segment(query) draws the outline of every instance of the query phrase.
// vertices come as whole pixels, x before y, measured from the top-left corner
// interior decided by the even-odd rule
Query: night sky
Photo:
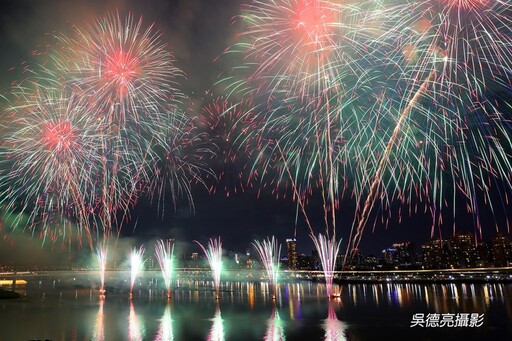
[[[181,88],[192,101],[192,115],[198,114],[207,92],[227,65],[215,61],[234,40],[236,28],[234,18],[239,12],[242,0],[159,0],[143,1],[135,0],[117,1],[19,0],[2,2],[0,17],[0,86],[2,93],[8,93],[10,83],[22,79],[23,62],[36,63],[42,58],[37,51],[44,52],[47,45],[52,43],[52,33],[70,31],[72,24],[79,24],[94,16],[117,10],[122,14],[130,12],[137,18],[142,14],[145,26],[152,23],[161,31],[162,37],[177,60],[176,65],[187,74],[187,79],[182,82]],[[310,254],[312,247],[304,221],[290,197],[277,199],[269,190],[250,188],[242,193],[233,194],[228,197],[220,190],[212,194],[200,186],[193,186],[195,210],[191,210],[185,201],[179,201],[175,211],[169,200],[165,207],[163,217],[156,206],[143,199],[131,213],[131,221],[124,226],[121,237],[145,241],[171,236],[186,242],[196,239],[202,241],[220,234],[226,248],[243,252],[253,239],[276,235],[282,243],[296,232],[300,252]],[[374,234],[370,223],[360,247],[364,254],[376,254],[394,242],[412,241],[417,243],[417,247],[430,238],[432,222],[429,213],[419,213],[411,217],[402,213],[402,222],[392,218],[387,227],[377,221]],[[494,213],[482,206],[480,214],[483,224],[484,240],[494,235],[495,223],[506,233],[506,212],[512,209],[510,203]],[[345,238],[353,220],[355,204],[351,198],[343,198],[340,204],[337,231]],[[457,216],[456,230],[475,231],[473,217],[465,212],[465,204],[456,208]],[[313,222],[321,226],[322,212],[320,201],[313,198],[308,208]],[[453,220],[447,216],[442,226],[443,237],[448,239],[452,232]],[[24,243],[23,238],[18,236],[15,242]],[[31,240],[35,248],[40,244]],[[5,252],[6,242],[0,248]],[[346,243],[342,243],[342,250],[345,250]],[[394,206],[395,215],[399,208]],[[437,227],[434,234],[439,235]]]

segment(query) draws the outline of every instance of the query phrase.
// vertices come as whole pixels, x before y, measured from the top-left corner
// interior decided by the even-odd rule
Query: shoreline
[[[452,279],[363,279],[352,278],[348,279],[334,279],[333,283],[340,284],[408,284],[406,283],[415,284],[449,284],[453,283],[462,284],[466,283],[470,284],[474,284],[476,283],[481,284],[490,283],[488,284],[500,283],[507,284],[512,283],[512,279],[508,278],[498,279],[472,278],[460,279],[456,278]],[[321,280],[315,280],[315,282],[321,282]]]

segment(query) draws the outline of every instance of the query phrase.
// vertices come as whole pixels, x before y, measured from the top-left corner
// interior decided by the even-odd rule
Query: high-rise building
[[[345,263],[351,267],[353,268],[364,264],[363,261],[363,256],[361,252],[358,248],[353,248],[355,249],[352,249]]]
[[[340,254],[338,254],[336,258],[335,266],[335,270],[337,271],[341,271],[343,268],[344,259],[344,255]]]
[[[383,261],[385,265],[389,266],[398,264],[397,254],[397,250],[393,248],[387,248],[382,251],[383,257]]]
[[[492,265],[493,261],[493,252],[492,248],[491,243],[487,242],[479,242],[479,243],[476,248],[475,265],[477,267],[487,267]]]
[[[474,267],[475,263],[476,249],[472,232],[457,232],[452,239],[450,243],[450,249],[452,256],[452,266],[459,268],[469,268]]]
[[[423,255],[423,263],[425,268],[432,269],[438,269],[446,267],[446,256],[447,242],[440,239],[434,239],[422,245]]]
[[[297,269],[302,270],[310,270],[312,267],[312,258],[311,256],[307,256],[303,254],[299,254],[297,257]]]
[[[416,259],[415,248],[415,244],[411,242],[405,242],[401,243],[393,243],[392,248],[396,250],[396,261],[399,266],[409,266],[415,263]]]
[[[369,255],[364,258],[364,265],[369,269],[375,269],[377,266],[379,262],[377,257],[373,255]]]
[[[508,236],[504,236],[499,232],[492,240],[492,248],[493,262],[495,267],[509,266],[512,262],[512,253],[510,240]]]
[[[287,252],[287,256],[288,262],[287,260],[287,265],[289,269],[297,269],[297,256],[296,245],[296,241],[295,237],[290,239],[286,239]]]
[[[315,249],[312,249],[312,259],[311,270],[321,270],[320,260],[318,252],[315,247]]]

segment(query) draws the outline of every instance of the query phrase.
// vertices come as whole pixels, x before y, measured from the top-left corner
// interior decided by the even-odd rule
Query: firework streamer
[[[215,294],[215,298],[218,299],[220,298],[220,282],[222,267],[222,245],[220,237],[216,239],[209,239],[208,248],[205,248],[202,244],[197,241],[195,241],[201,248],[205,254],[209,263],[212,273]]]
[[[270,284],[272,292],[272,296],[275,301],[277,294],[277,284],[279,272],[279,266],[280,254],[281,248],[276,239],[272,235],[272,239],[268,238],[263,240],[262,242],[258,241],[253,242],[253,244],[258,253],[266,271]]]
[[[433,69],[429,76],[422,84],[418,90],[411,99],[405,110],[401,114],[379,163],[375,174],[372,181],[369,193],[365,200],[365,204],[363,206],[363,210],[360,217],[354,237],[350,236],[349,238],[352,242],[350,247],[348,247],[344,258],[344,262],[346,260],[350,250],[353,250],[357,248],[361,239],[363,231],[367,221],[368,216],[372,209],[379,190],[379,186],[382,180],[383,172],[388,163],[392,148],[395,146],[397,139],[402,129],[404,123],[411,111],[422,95],[427,89],[429,84],[433,79],[436,73]]]
[[[174,244],[173,240],[167,240],[165,243],[163,240],[159,240],[155,246],[155,255],[159,263],[167,292],[167,298],[170,299],[171,295],[171,285],[173,277],[174,267],[174,258],[173,254],[174,248]]]
[[[337,243],[333,236],[331,240],[326,236],[319,234],[318,237],[311,237],[316,248],[322,265],[323,270],[326,283],[326,289],[328,297],[339,297],[340,293],[333,288],[333,282],[335,271],[337,258],[341,241],[341,240]]]
[[[133,291],[136,279],[143,268],[144,263],[143,256],[144,252],[144,248],[142,245],[139,249],[135,248],[132,250],[130,258],[131,266],[130,292],[130,297],[134,296],[133,295]]]
[[[100,283],[100,289],[99,291],[100,295],[105,295],[106,291],[105,286],[105,275],[106,271],[107,253],[107,248],[105,247],[97,249],[97,258],[99,267]]]

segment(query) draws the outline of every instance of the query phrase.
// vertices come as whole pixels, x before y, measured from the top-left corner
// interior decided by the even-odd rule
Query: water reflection
[[[412,309],[418,302],[422,302],[426,303],[428,310],[443,313],[449,313],[455,311],[472,311],[485,312],[493,302],[504,302],[510,287],[506,284],[488,283],[481,284],[467,283],[418,284],[408,283],[390,283],[382,284],[348,284],[343,299],[353,307],[373,305],[379,307],[385,307],[389,306],[404,309]]]
[[[303,293],[303,286],[298,283],[293,284],[288,284],[285,289],[285,297],[288,302],[290,315],[289,315],[291,320],[302,319],[301,304],[301,300]],[[282,302],[280,299],[279,303],[282,304]],[[323,293],[322,296],[326,296]]]
[[[278,341],[285,340],[284,329],[284,324],[280,317],[278,311],[274,305],[271,316],[267,323],[267,326],[264,338],[264,341]]]
[[[215,314],[213,319],[213,323],[207,338],[207,341],[224,341],[225,339],[223,322],[219,305],[217,305],[216,308]]]
[[[338,320],[333,304],[330,302],[328,306],[328,317],[324,320],[323,327],[325,332],[324,336],[324,340],[329,341],[343,341],[347,340],[345,333],[346,333],[347,326],[342,321]]]
[[[324,284],[304,281],[284,282],[279,285],[277,301],[272,300],[268,292],[268,284],[259,281],[247,282],[227,282],[219,303],[223,306],[223,316],[218,306],[213,306],[208,282],[181,278],[174,289],[172,303],[161,297],[149,294],[157,285],[142,286],[133,302],[128,303],[128,283],[118,280],[119,286],[112,285],[107,298],[99,300],[88,284],[96,282],[96,272],[90,281],[87,276],[59,274],[33,277],[25,288],[28,299],[24,299],[21,305],[19,301],[2,301],[0,307],[6,340],[29,339],[58,339],[53,335],[64,335],[59,339],[73,340],[174,340],[205,339],[212,340],[239,339],[245,336],[249,339],[278,340],[292,339],[298,336],[313,340],[372,339],[376,335],[369,326],[371,321],[379,320],[381,331],[388,332],[404,326],[408,330],[413,313],[474,313],[485,314],[485,324],[480,330],[491,333],[501,329],[512,334],[512,329],[506,324],[512,322],[512,285],[495,283],[378,283],[346,284],[342,286],[342,306],[325,298]],[[32,322],[26,327],[17,326],[18,321],[26,319],[28,313]]]
[[[98,341],[103,341],[104,339],[104,311],[103,313],[104,305],[104,298],[101,298],[99,302],[99,308],[96,316],[96,320],[93,340]]]
[[[174,339],[173,326],[173,321],[171,315],[171,309],[170,304],[167,304],[164,314],[161,320],[160,327],[158,333],[155,338],[155,341],[173,341]]]
[[[129,323],[128,330],[128,337],[130,341],[141,341],[145,339],[145,332],[143,324],[139,319],[135,311],[134,306],[132,301],[130,301]]]

